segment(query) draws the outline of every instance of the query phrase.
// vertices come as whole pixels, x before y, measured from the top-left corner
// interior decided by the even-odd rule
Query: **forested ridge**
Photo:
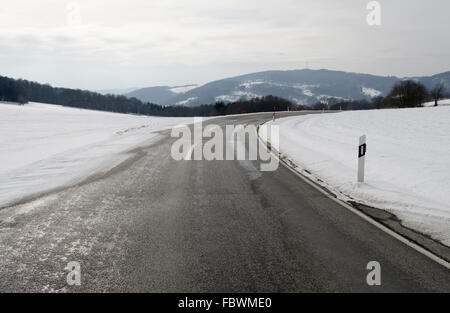
[[[151,115],[161,115],[162,107],[151,103],[145,103],[133,98],[130,99],[123,96],[109,95],[103,95],[98,93],[85,90],[62,88],[56,88],[49,85],[20,79],[18,80],[0,76],[0,100],[5,101],[19,102],[23,104],[30,101],[61,105],[71,107],[114,112],[123,113],[129,113]]]
[[[124,96],[110,95],[103,95],[99,93],[84,90],[53,87],[47,84],[42,84],[35,82],[19,79],[18,80],[0,76],[0,101],[9,101],[24,104],[30,101],[61,105],[70,107],[122,113],[128,113],[146,115],[179,117],[184,116],[209,116],[257,112],[277,110],[295,109],[299,109],[299,107],[284,99],[270,96],[258,98],[248,101],[239,101],[234,103],[226,104],[221,102],[214,104],[207,104],[196,107],[176,106],[163,106],[151,103],[145,103],[135,98],[128,98]]]
[[[85,90],[53,87],[49,85],[21,79],[14,79],[0,76],[0,101],[9,101],[24,104],[30,101],[60,105],[70,107],[113,112],[145,115],[178,117],[201,116],[211,116],[275,111],[300,110],[358,110],[392,108],[416,107],[420,106],[427,100],[433,100],[437,106],[439,100],[444,98],[446,90],[442,84],[436,86],[429,92],[423,84],[410,80],[401,81],[395,85],[387,97],[374,97],[371,101],[365,100],[358,100],[330,98],[325,102],[319,101],[312,107],[296,104],[288,100],[270,95],[247,100],[241,100],[230,103],[220,102],[193,107],[183,106],[164,106],[152,103],[146,103],[134,98],[130,98],[120,95],[107,95]]]

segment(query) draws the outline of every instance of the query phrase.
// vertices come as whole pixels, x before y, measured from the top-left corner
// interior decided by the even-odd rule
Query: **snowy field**
[[[450,99],[446,99],[442,100],[439,100],[438,103],[439,106],[450,106]],[[435,102],[433,101],[425,103],[422,105],[425,107],[431,107],[435,106]]]
[[[298,170],[328,188],[344,200],[352,200],[389,211],[401,219],[405,225],[423,232],[450,246],[450,106],[409,109],[358,111],[330,114],[311,115],[279,119],[276,124],[280,125],[280,151],[299,166]],[[367,135],[368,152],[366,158],[366,183],[359,186],[356,182],[357,170],[357,150],[359,135]]]
[[[108,170],[127,158],[129,154],[123,153],[157,136],[155,132],[180,124],[193,122],[193,118],[165,118],[130,115],[77,109],[45,104],[32,103],[22,106],[0,103],[0,207],[27,196],[47,191],[58,187],[75,183],[95,173]]]

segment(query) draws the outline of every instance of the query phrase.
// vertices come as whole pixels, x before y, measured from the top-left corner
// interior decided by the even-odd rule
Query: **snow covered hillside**
[[[378,76],[365,74],[326,70],[316,70],[304,69],[302,70],[276,71],[266,71],[237,76],[210,82],[200,86],[191,85],[176,87],[162,86],[139,89],[127,94],[126,97],[135,97],[145,102],[151,102],[163,105],[175,105],[198,106],[202,104],[212,104],[218,101],[229,102],[237,101],[241,99],[248,100],[253,98],[271,95],[287,99],[294,103],[306,105],[313,105],[320,101],[325,102],[331,99],[348,99],[359,100],[364,99],[369,100],[377,96],[386,96],[395,84],[399,82],[404,78]],[[444,85],[446,90],[450,90],[450,71],[428,77],[416,77],[411,79],[422,83],[430,90],[439,83]]]
[[[450,99],[442,99],[444,100],[439,100],[438,103],[439,106],[449,106],[450,104]],[[435,102],[433,101],[425,103],[422,105],[425,107],[431,107],[435,106]]]
[[[352,199],[364,204],[387,210],[395,214],[408,226],[428,234],[447,245],[450,245],[450,107],[442,107],[361,111],[293,117],[281,119],[274,123],[280,125],[280,151],[299,166],[298,170],[336,193],[339,197],[347,200]],[[357,168],[357,149],[359,136],[367,134],[368,149],[366,160],[366,183],[359,186],[356,182]]]
[[[86,177],[100,171],[108,170],[129,156],[123,152],[157,136],[154,132],[184,123],[192,123],[192,118],[167,118],[139,116],[77,109],[45,104],[32,103],[22,106],[0,103],[0,207],[26,196],[47,191],[60,186],[80,181]]]

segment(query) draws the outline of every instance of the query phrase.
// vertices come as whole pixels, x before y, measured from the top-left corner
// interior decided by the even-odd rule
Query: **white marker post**
[[[359,140],[358,155],[358,175],[357,179],[358,183],[362,183],[364,182],[365,168],[365,157],[367,149],[366,140],[366,136],[364,135],[362,136],[361,136]]]

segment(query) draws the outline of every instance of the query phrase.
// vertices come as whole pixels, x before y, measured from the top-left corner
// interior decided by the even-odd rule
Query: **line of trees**
[[[21,81],[15,80],[5,77],[0,76],[0,101],[6,101],[17,102],[22,104],[28,102],[28,95],[26,90],[24,86]]]
[[[406,80],[398,83],[394,86],[389,94],[385,97],[375,97],[372,102],[375,109],[387,108],[397,108],[420,107],[427,101],[434,101],[436,106],[438,105],[438,101],[444,98],[445,94],[445,89],[443,84],[438,84],[429,92],[423,84],[412,80]]]
[[[314,110],[366,110],[373,109],[373,106],[371,102],[365,99],[359,100],[342,99],[338,99],[332,98],[334,99],[328,99],[326,103],[324,102],[318,102],[311,108]]]
[[[314,110],[363,110],[372,109],[395,108],[401,108],[420,107],[427,101],[434,101],[436,107],[438,105],[438,101],[445,98],[445,88],[443,84],[437,84],[429,93],[425,86],[419,82],[411,80],[405,80],[397,83],[386,97],[374,97],[370,102],[367,100],[349,100],[329,99],[327,103],[321,102],[316,103],[313,107]]]
[[[312,107],[295,104],[288,100],[273,96],[260,97],[249,100],[241,100],[230,103],[219,102],[214,104],[208,104],[195,107],[177,106],[163,106],[151,103],[145,103],[135,98],[128,98],[124,96],[110,95],[104,95],[89,91],[64,88],[55,88],[47,84],[41,84],[25,80],[17,80],[0,76],[0,101],[11,101],[23,104],[29,101],[56,104],[71,107],[113,112],[160,116],[183,117],[196,116],[212,116],[272,111],[301,110],[308,110]],[[329,99],[325,102],[318,102],[311,108],[315,110],[360,110],[390,108],[397,108],[418,107],[428,100],[435,101],[435,106],[445,95],[445,89],[442,84],[438,84],[429,93],[423,84],[412,80],[406,80],[397,83],[386,97],[374,97],[371,102],[367,100],[357,100]]]
[[[241,114],[259,112],[285,111],[295,111],[311,109],[311,108],[306,106],[295,104],[288,100],[276,96],[268,95],[270,96],[258,97],[254,98],[250,100],[240,100],[235,102],[229,103],[219,102],[214,105],[213,115],[220,115]]]
[[[30,101],[61,105],[70,107],[124,113],[144,114],[148,115],[152,114],[159,115],[163,108],[157,105],[148,103],[144,103],[134,98],[130,99],[124,96],[104,95],[89,91],[64,88],[55,88],[47,84],[41,84],[25,80],[17,80],[0,76],[0,100],[17,102],[23,104]]]
[[[203,116],[211,116],[271,111],[275,108],[278,111],[290,109],[293,110],[298,110],[306,108],[295,104],[287,100],[272,96],[261,97],[246,101],[244,100],[226,104],[222,102],[194,107],[178,106],[163,106],[151,103],[145,103],[135,98],[128,98],[124,96],[110,95],[104,95],[89,91],[64,88],[56,88],[46,84],[41,84],[25,80],[17,80],[0,76],[0,101],[10,101],[23,104],[30,101],[61,105],[70,107],[122,113],[128,113],[145,115],[178,117]]]

